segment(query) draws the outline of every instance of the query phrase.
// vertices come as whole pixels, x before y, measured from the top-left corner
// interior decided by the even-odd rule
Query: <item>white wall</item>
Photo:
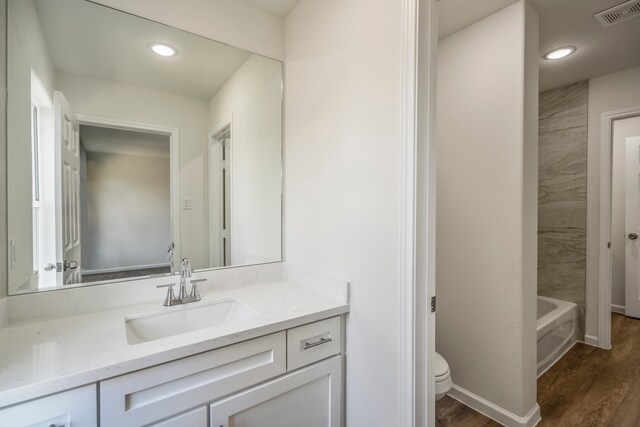
[[[612,231],[611,235],[612,267],[612,305],[625,307],[625,248],[626,244],[625,227],[625,167],[626,149],[625,140],[630,137],[640,136],[640,116],[614,122],[613,133],[612,170],[612,212],[611,221]]]
[[[240,0],[192,0],[170,1],[144,0],[98,0],[96,2],[181,29],[240,48],[281,60],[283,56],[283,32],[282,19],[255,7]]]
[[[166,264],[166,247],[171,242],[170,229],[170,172],[169,157],[149,157],[104,153],[87,152],[87,223],[83,225],[83,233],[88,233],[87,240],[83,239],[82,269],[91,271],[132,267],[156,266],[160,264]],[[169,142],[167,136],[167,154]]]
[[[13,269],[9,263],[8,276],[9,286],[12,290],[33,274],[32,185],[31,114],[32,86],[32,72],[36,76],[34,80],[40,82],[45,96],[49,96],[49,104],[53,98],[53,87],[55,79],[55,72],[48,53],[33,1],[10,1],[8,5],[8,72],[7,83],[9,90],[7,107],[8,139],[7,149],[8,245],[12,239],[16,241],[16,262]]]
[[[348,279],[351,283],[351,311],[347,319],[346,376],[347,426],[396,426],[400,418],[399,386],[401,341],[399,264],[400,246],[400,120],[402,85],[402,2],[379,0],[304,0],[285,18],[285,258],[287,262]]]
[[[589,107],[588,139],[587,196],[587,295],[586,318],[586,334],[594,337],[598,337],[598,296],[600,211],[600,182],[601,118],[603,113],[627,108],[640,107],[640,67],[627,70],[595,78],[589,81]]]
[[[279,261],[281,257],[282,134],[282,64],[253,54],[212,98],[209,104],[210,114],[209,127],[213,131],[233,118],[232,163],[231,167],[232,179],[232,224],[233,230],[231,247],[233,265],[241,265],[266,261]]]
[[[192,210],[180,210],[180,228],[181,256],[189,258],[194,269],[208,267],[207,212],[207,199],[205,189],[206,165],[206,149],[208,126],[208,103],[203,100],[102,80],[63,73],[58,73],[57,89],[62,91],[75,112],[178,128],[180,144],[180,201],[184,197],[192,197]]]
[[[535,339],[537,218],[537,15],[525,1],[520,1],[440,41],[438,48],[437,194],[436,281],[438,299],[436,349],[449,363],[455,384],[522,418],[536,405],[536,343]]]

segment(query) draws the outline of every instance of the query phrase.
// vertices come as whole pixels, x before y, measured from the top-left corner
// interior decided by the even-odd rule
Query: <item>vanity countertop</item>
[[[125,317],[144,313],[175,309],[177,307],[163,307],[161,297],[156,302],[133,305],[86,314],[14,323],[0,330],[0,408],[9,405],[83,385],[155,365],[345,313],[349,311],[349,304],[336,300],[290,281],[283,279],[234,288],[215,290],[202,294],[202,300],[189,306],[203,305],[230,298],[237,298],[257,312],[258,316],[135,345],[128,344],[125,329]]]

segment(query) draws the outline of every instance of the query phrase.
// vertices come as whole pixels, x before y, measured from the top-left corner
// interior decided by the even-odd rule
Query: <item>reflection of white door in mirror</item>
[[[210,172],[209,185],[210,191],[209,212],[210,234],[209,239],[210,267],[219,267],[233,265],[231,248],[232,242],[232,228],[231,224],[232,212],[232,184],[231,180],[232,154],[232,125],[231,121],[219,127],[211,134],[209,144],[209,168]]]
[[[58,268],[58,283],[72,284],[81,282],[81,244],[80,209],[80,158],[79,135],[79,123],[73,111],[62,93],[57,91],[54,94],[55,126],[55,152],[56,206],[57,262],[61,263],[62,269]]]

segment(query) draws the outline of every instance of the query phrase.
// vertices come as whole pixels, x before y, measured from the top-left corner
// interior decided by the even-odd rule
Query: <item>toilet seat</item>
[[[435,369],[435,374],[436,380],[437,382],[439,378],[444,378],[445,376],[449,376],[450,372],[448,363],[446,361],[441,355],[436,352],[435,354],[436,358]]]
[[[452,383],[449,366],[445,359],[440,355],[436,352],[435,369],[435,386],[436,400],[438,400],[445,396],[452,387]]]

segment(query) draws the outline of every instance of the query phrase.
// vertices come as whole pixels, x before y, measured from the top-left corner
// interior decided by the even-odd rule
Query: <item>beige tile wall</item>
[[[586,288],[586,208],[588,80],[541,93],[539,101],[539,152],[538,257],[538,294],[573,302],[579,306],[578,339],[584,339]]]

